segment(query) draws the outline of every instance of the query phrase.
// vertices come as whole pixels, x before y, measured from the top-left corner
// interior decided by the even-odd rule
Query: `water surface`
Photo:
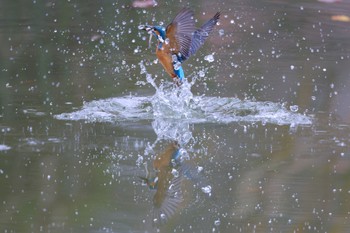
[[[350,2],[346,0],[328,3],[324,1],[262,1],[184,2],[178,5],[161,2],[154,8],[136,9],[131,7],[131,3],[117,3],[106,1],[77,1],[54,2],[18,1],[0,3],[0,69],[0,187],[0,231],[5,232],[346,232],[350,229],[349,213],[350,189],[350,162],[349,139],[350,131],[349,80],[350,31],[348,22]],[[219,9],[222,13],[220,23],[201,49],[182,66],[189,81],[180,88],[173,86],[155,58],[154,47],[148,48],[148,37],[136,28],[141,24],[167,24],[184,5],[193,8],[199,26]],[[154,169],[154,159],[171,154],[168,149],[176,141],[180,146],[177,151],[179,156],[165,168]],[[141,177],[155,177],[170,181],[163,188],[151,189]]]

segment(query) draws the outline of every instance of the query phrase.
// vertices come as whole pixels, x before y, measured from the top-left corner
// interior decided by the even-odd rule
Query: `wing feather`
[[[189,50],[188,56],[190,56],[194,54],[204,43],[204,42],[207,38],[212,30],[217,23],[219,19],[220,15],[220,12],[217,12],[213,17],[205,23],[198,29],[194,32]]]
[[[169,38],[170,47],[173,53],[176,54],[181,53],[181,55],[187,57],[189,53],[189,48],[190,50],[192,36],[194,31],[196,30],[193,11],[187,8],[183,8],[177,15],[170,24],[166,27],[166,37]]]
[[[202,46],[209,35],[219,20],[220,16],[220,12],[218,12],[209,20],[200,27],[201,28],[196,29],[195,24],[194,15],[193,11],[187,8],[183,8],[177,15],[170,24],[166,27],[166,37],[169,38],[170,50],[172,54],[176,54],[179,61],[182,62],[189,58],[192,55]]]

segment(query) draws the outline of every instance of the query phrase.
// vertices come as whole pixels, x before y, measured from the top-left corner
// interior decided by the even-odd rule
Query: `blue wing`
[[[170,47],[172,51],[172,54],[176,55],[176,60],[181,63],[187,59],[192,55],[202,46],[212,30],[217,23],[220,17],[220,12],[218,12],[209,20],[205,23],[198,29],[195,28],[195,22],[193,16],[193,12],[187,8],[182,9],[171,23],[167,26],[166,31],[166,37],[169,38]],[[183,69],[176,69],[174,66],[174,71],[181,81],[184,77]]]
[[[196,29],[193,15],[194,15],[193,11],[187,8],[183,8],[177,15],[171,23],[167,26],[166,31],[166,36],[170,41],[170,46],[175,55],[179,53],[184,57],[188,57],[189,51],[191,45],[191,41],[193,34]]]
[[[186,57],[186,59],[190,56],[194,54],[204,43],[210,33],[213,29],[215,25],[216,25],[218,21],[220,16],[220,12],[217,12],[214,16],[214,17],[209,20],[198,29],[195,31],[192,37],[191,44],[189,50],[188,57]]]

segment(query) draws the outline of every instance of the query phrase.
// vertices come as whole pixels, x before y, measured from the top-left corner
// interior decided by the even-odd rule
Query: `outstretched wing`
[[[183,8],[177,15],[170,24],[166,27],[166,37],[169,38],[170,48],[174,54],[178,54],[180,52],[182,57],[188,57],[191,44],[192,37],[195,30],[195,23],[193,15],[193,11],[187,8]]]
[[[187,58],[195,53],[204,43],[204,41],[205,41],[212,30],[217,23],[220,17],[220,12],[217,12],[213,17],[205,23],[198,29],[194,32],[189,50],[188,57],[185,58]]]
[[[164,194],[164,196],[160,203],[156,200],[154,200],[153,217],[153,223],[157,225],[160,225],[165,223],[177,212],[183,201],[183,195],[182,191],[181,186],[183,179],[183,175],[179,173],[179,176],[175,177],[173,177],[168,188]]]

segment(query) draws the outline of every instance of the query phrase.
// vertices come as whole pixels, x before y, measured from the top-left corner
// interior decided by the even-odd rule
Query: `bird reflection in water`
[[[155,191],[153,198],[153,223],[157,225],[166,223],[180,208],[184,201],[184,195],[183,182],[185,179],[189,179],[197,185],[203,186],[202,177],[200,177],[200,169],[196,168],[192,163],[183,156],[183,151],[177,142],[171,142],[165,149],[165,150],[156,157],[153,162],[153,169],[150,171],[145,163],[146,171],[146,177],[140,177],[147,185],[149,189]]]

